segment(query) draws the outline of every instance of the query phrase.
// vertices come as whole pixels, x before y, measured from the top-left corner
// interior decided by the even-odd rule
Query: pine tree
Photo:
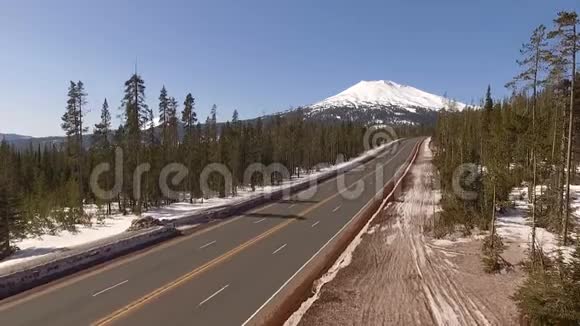
[[[148,112],[148,107],[145,102],[145,87],[143,79],[139,75],[135,73],[125,83],[125,93],[122,102],[122,106],[125,111],[124,134],[126,138],[125,144],[125,148],[127,167],[126,171],[134,171],[141,162],[142,149],[141,138],[141,131],[147,120]],[[133,198],[132,207],[135,213],[140,214],[142,209],[142,201],[141,196],[138,192],[138,198]],[[125,173],[127,179],[124,183],[126,188],[125,197],[134,192],[132,188],[132,177],[130,173]]]
[[[189,170],[189,175],[186,188],[189,192],[189,200],[191,204],[196,193],[195,184],[197,183],[196,172],[194,165],[194,157],[198,156],[198,136],[196,130],[197,116],[195,110],[195,100],[192,95],[188,93],[184,102],[181,120],[185,129],[183,144],[186,153],[185,155],[187,162],[187,166]]]
[[[88,128],[83,126],[84,118],[84,107],[87,103],[86,98],[87,94],[84,88],[82,81],[77,82],[76,98],[78,105],[78,151],[79,155],[78,160],[79,190],[79,200],[80,214],[82,215],[84,210],[83,206],[84,198],[84,172],[83,168],[84,164],[84,154],[83,137],[83,133],[88,131]]]
[[[124,110],[125,126],[127,129],[128,134],[133,135],[140,134],[140,131],[147,119],[147,110],[148,106],[145,102],[145,87],[143,79],[136,73],[132,75],[130,79],[125,82],[125,92],[122,102],[122,107]]]
[[[65,131],[66,136],[69,137],[69,141],[74,141],[75,139],[74,137],[77,133],[77,126],[78,112],[76,97],[76,82],[70,81],[68,92],[68,96],[66,110],[62,118],[61,128]]]
[[[202,168],[207,162],[207,153],[202,142],[203,132],[202,125],[198,122],[195,129],[195,152],[193,164],[193,168],[192,175],[197,178],[201,174]],[[201,190],[200,181],[199,183],[196,178],[193,183],[194,195],[195,198],[201,198],[203,202],[203,195]]]
[[[232,132],[231,125],[229,121],[227,121],[221,130],[221,134],[218,141],[219,153],[220,162],[225,163],[228,167],[230,171],[232,171],[231,162],[231,158],[233,153],[231,152],[232,146]],[[216,177],[217,187],[219,196],[223,198],[227,196],[229,192],[232,192],[232,189],[227,189],[226,186],[225,179],[221,176]]]
[[[234,110],[232,117],[232,122],[229,128],[229,154],[228,165],[232,173],[232,179],[233,179],[231,192],[233,196],[237,194],[237,188],[243,173],[241,170],[241,158],[242,154],[241,141],[241,137],[242,127],[239,118],[238,110]]]
[[[488,85],[486,92],[485,99],[484,109],[489,110],[491,110],[492,109],[494,104],[493,101],[491,94],[491,85]]]
[[[521,50],[522,60],[517,63],[525,70],[515,77],[515,81],[521,81],[532,88],[532,124],[530,138],[531,136],[532,174],[532,180],[530,193],[532,200],[532,210],[531,208],[532,220],[531,249],[532,259],[535,259],[536,233],[536,186],[537,182],[536,145],[538,141],[536,133],[536,124],[538,88],[542,82],[540,75],[550,57],[550,53],[547,48],[546,35],[546,27],[540,24],[533,32],[529,43],[525,44]]]
[[[76,162],[77,167],[78,197],[79,201],[78,206],[78,211],[79,215],[83,215],[84,184],[83,166],[84,162],[83,133],[87,131],[87,128],[83,127],[84,113],[83,109],[86,104],[86,93],[84,89],[84,85],[80,80],[76,83],[71,81],[69,86],[66,110],[62,118],[62,122],[61,126],[67,136],[68,149],[72,159]]]
[[[210,110],[210,113],[208,119],[209,119],[210,127],[212,127],[210,133],[212,138],[216,139],[217,135],[217,105],[215,104],[213,104]]]
[[[146,140],[144,143],[144,153],[147,158],[147,162],[151,165],[150,169],[156,170],[156,159],[155,154],[157,150],[156,129],[154,113],[152,108],[146,107],[146,113],[147,121],[145,125],[147,126],[147,133]],[[149,207],[149,204],[153,201],[156,196],[154,193],[156,176],[155,176],[153,171],[150,170],[145,177],[146,178],[142,195],[144,199],[143,202],[144,208],[146,211]]]
[[[167,148],[168,146],[170,150],[174,150],[177,146],[179,141],[178,136],[178,117],[177,119],[178,104],[177,100],[173,97],[169,97],[169,102],[166,119],[167,119],[167,141],[165,145]]]
[[[162,144],[166,144],[168,137],[167,128],[168,130],[168,120],[169,100],[166,88],[163,86],[160,93],[159,100],[159,122],[162,128]]]
[[[184,139],[191,142],[194,134],[195,126],[197,122],[197,115],[195,111],[195,100],[190,92],[188,93],[185,100],[183,109],[182,114],[182,118],[181,120],[183,124],[185,130],[185,134]]]
[[[13,253],[14,249],[11,245],[12,236],[22,236],[26,227],[20,208],[19,192],[16,186],[15,172],[13,160],[10,149],[4,138],[0,144],[0,260]]]
[[[111,164],[110,156],[112,155],[111,146],[109,138],[111,134],[111,117],[107,100],[105,98],[101,111],[101,119],[99,123],[95,124],[93,132],[93,150],[99,163],[104,162]],[[105,189],[109,189],[112,183],[112,179],[110,175],[105,176]],[[107,200],[107,215],[111,215],[111,202]]]
[[[558,40],[558,44],[556,51],[564,63],[570,66],[570,78],[571,82],[570,93],[570,101],[568,119],[568,137],[566,161],[566,190],[565,197],[566,199],[562,233],[562,237],[563,245],[567,245],[568,237],[568,227],[570,215],[570,182],[572,154],[572,147],[574,119],[574,105],[575,95],[574,97],[576,74],[576,55],[580,47],[580,36],[577,31],[577,26],[580,22],[576,12],[559,12],[557,17],[554,21],[557,29],[549,33],[549,38]]]
[[[115,147],[121,148],[125,149],[128,148],[127,142],[128,138],[126,132],[124,124],[120,124],[116,130],[113,134],[113,143]],[[127,214],[126,199],[126,192],[125,195],[118,194],[117,199],[118,208],[119,212],[123,214],[123,215]]]
[[[107,99],[105,99],[102,106],[101,113],[101,119],[99,123],[95,124],[93,132],[93,145],[96,149],[105,150],[109,150],[110,144],[109,137],[111,133],[111,116]]]
[[[146,136],[145,142],[149,147],[150,149],[158,143],[156,135],[156,130],[157,124],[156,126],[155,116],[153,108],[147,106],[144,110],[144,117],[145,121],[144,126],[146,126]]]
[[[217,105],[213,104],[210,113],[206,121],[207,129],[207,140],[209,147],[209,158],[210,162],[218,162],[220,161],[217,139],[218,141],[217,132],[218,134],[217,127]]]

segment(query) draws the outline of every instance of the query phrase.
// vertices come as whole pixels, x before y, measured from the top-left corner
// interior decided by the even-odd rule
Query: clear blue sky
[[[532,29],[541,23],[551,26],[552,19],[559,10],[580,10],[580,0],[509,0],[476,1],[454,0],[430,1],[409,0],[393,1],[250,1],[122,1],[0,0],[0,133],[10,132],[36,136],[61,135],[60,118],[64,110],[68,80],[83,80],[89,94],[88,124],[97,121],[102,100],[106,97],[115,113],[119,112],[122,85],[132,72],[137,58],[139,72],[145,78],[148,103],[156,108],[159,91],[163,85],[182,103],[186,93],[191,92],[196,97],[198,114],[204,120],[212,103],[218,104],[218,120],[228,120],[235,108],[243,119],[315,102],[338,92],[361,80],[388,79],[441,95],[445,93],[464,102],[479,101],[488,83],[492,85],[495,95],[505,96],[504,84],[517,72],[516,61],[521,44],[527,40]]]

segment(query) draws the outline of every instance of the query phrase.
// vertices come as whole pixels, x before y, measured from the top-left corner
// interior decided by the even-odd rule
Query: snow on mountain
[[[439,110],[450,106],[451,101],[440,96],[428,93],[410,86],[398,84],[392,81],[378,80],[380,81],[362,81],[336,95],[310,106],[315,111],[331,107],[347,107],[362,108],[385,107],[398,107],[414,113],[418,107],[429,110]],[[466,104],[456,102],[456,108],[460,110],[465,108]]]
[[[349,120],[372,124],[382,123],[404,125],[433,124],[437,118],[437,112],[444,108],[451,110],[463,110],[467,105],[437,95],[431,94],[413,87],[399,84],[391,81],[380,80],[378,81],[362,81],[336,95],[307,107],[306,114],[313,119],[336,121]]]
[[[155,128],[159,127],[161,124],[161,118],[159,117],[155,117],[154,116],[153,121],[149,121],[144,124],[141,128],[143,130],[147,130],[151,128],[152,125]]]

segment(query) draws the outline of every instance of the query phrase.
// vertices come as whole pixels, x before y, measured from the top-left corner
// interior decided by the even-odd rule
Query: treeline
[[[495,214],[508,204],[510,189],[523,183],[528,185],[529,221],[531,228],[529,258],[526,269],[529,273],[526,281],[516,294],[515,298],[526,320],[535,325],[555,324],[562,325],[576,325],[580,320],[580,245],[576,249],[572,258],[551,259],[544,254],[536,239],[536,227],[543,227],[558,234],[562,245],[571,245],[578,236],[572,214],[574,208],[570,206],[570,186],[576,173],[578,162],[580,127],[580,75],[576,70],[576,55],[580,47],[580,36],[577,30],[579,20],[576,12],[560,12],[554,20],[553,29],[541,25],[534,30],[528,43],[523,45],[518,63],[522,71],[506,86],[513,91],[509,98],[494,103],[489,87],[482,108],[467,109],[461,112],[442,112],[439,117],[435,137],[437,148],[435,161],[441,177],[443,211],[433,227],[439,236],[456,230],[457,225],[463,225],[466,232],[475,226],[491,231],[483,246],[485,268],[490,272],[499,270],[507,264],[501,257],[503,246],[495,231]]]
[[[105,98],[100,111],[101,120],[94,126],[85,125],[88,93],[82,81],[70,82],[66,104],[61,126],[67,137],[64,145],[30,147],[24,150],[13,148],[3,141],[0,146],[0,258],[8,255],[16,248],[10,248],[13,241],[24,236],[64,230],[75,230],[75,225],[88,224],[114,213],[139,214],[151,208],[169,204],[177,200],[193,202],[216,196],[234,196],[242,186],[253,190],[259,185],[280,183],[282,179],[310,172],[320,164],[334,164],[340,154],[347,160],[360,154],[364,150],[363,137],[367,129],[363,124],[351,122],[331,123],[306,119],[301,108],[285,114],[244,121],[239,120],[237,111],[226,123],[217,123],[217,106],[213,106],[209,115],[203,123],[198,119],[195,99],[192,94],[186,94],[182,104],[164,88],[159,92],[157,108],[148,107],[145,100],[145,84],[140,75],[134,74],[125,83],[125,92],[119,109],[122,123],[116,129],[112,125],[113,112]],[[164,167],[177,162],[190,171],[183,181],[170,188],[180,199],[163,192],[159,183]],[[267,181],[258,173],[252,174],[250,180],[244,180],[244,171],[254,163],[264,164],[279,163],[288,169],[288,173],[275,173]],[[204,192],[200,185],[200,176],[205,167],[213,163],[223,164],[231,173],[232,181],[230,185],[220,173],[210,173],[208,180],[209,189]],[[93,172],[101,168],[102,172],[96,180],[97,186],[105,191],[96,195],[90,185]],[[117,193],[113,191],[118,183],[116,172],[122,176],[122,184]],[[400,132],[409,134],[413,129],[406,127]],[[102,169],[104,163],[109,163],[108,169]]]

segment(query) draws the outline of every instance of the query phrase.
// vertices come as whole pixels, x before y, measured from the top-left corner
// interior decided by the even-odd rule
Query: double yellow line
[[[127,313],[140,307],[155,298],[172,289],[177,287],[205,271],[235,255],[255,243],[265,238],[284,227],[294,220],[289,220],[274,227],[254,238],[248,241],[226,253],[199,267],[171,282],[159,288],[111,314],[104,318],[92,324],[95,325],[105,325],[110,323]]]
[[[135,310],[146,304],[152,300],[190,280],[211,268],[234,256],[245,249],[267,237],[282,229],[294,221],[294,219],[290,219],[272,228],[250,240],[199,267],[171,282],[166,284],[150,293],[134,301],[122,308],[115,311],[109,315],[93,323],[93,325],[107,325],[122,317],[130,312]],[[339,191],[316,204],[300,212],[299,215],[303,216],[340,195]],[[397,156],[404,151],[402,149],[381,167],[383,167],[391,162]],[[376,172],[373,170],[362,177],[361,179],[365,179]]]

